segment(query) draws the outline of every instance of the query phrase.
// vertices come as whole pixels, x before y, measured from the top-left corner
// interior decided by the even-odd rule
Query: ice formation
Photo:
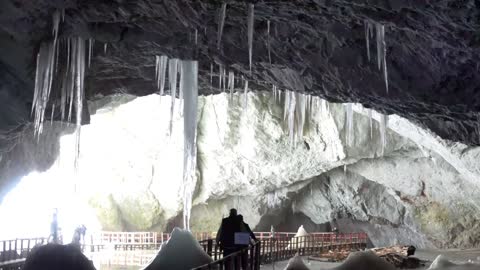
[[[395,270],[396,268],[385,260],[379,257],[370,251],[361,251],[359,252],[350,253],[350,254],[344,262],[340,265],[331,269],[335,270]]]
[[[230,92],[230,98],[233,98],[233,94],[235,85],[235,76],[233,71],[229,71],[228,76],[228,88]]]
[[[293,91],[285,90],[284,116],[284,120],[288,128],[290,143],[294,146],[298,140],[299,142],[303,137],[303,132],[306,118],[307,98],[305,94],[297,93]]]
[[[469,263],[463,264],[456,264],[452,262],[451,262],[443,256],[439,255],[432,263],[428,269],[429,270],[434,270],[432,269],[439,270],[476,270],[480,269],[480,265],[478,264]]]
[[[309,270],[309,269],[305,264],[301,257],[298,254],[289,260],[287,266],[283,269],[286,270]]]
[[[370,38],[374,37],[373,36],[373,28],[371,22],[367,20],[365,20],[365,37],[366,41],[367,57],[369,61],[371,60],[370,47]]]
[[[107,52],[108,43],[104,43],[104,54],[108,53]]]
[[[189,224],[192,205],[193,194],[196,182],[196,142],[197,120],[198,79],[198,61],[185,61],[181,61],[181,87],[183,88],[184,96],[184,174],[183,178],[184,198],[184,228],[188,230],[190,229],[190,224]]]
[[[300,247],[304,247],[306,244],[308,239],[305,239],[305,237],[309,235],[307,231],[304,228],[302,224],[298,229],[296,234],[295,235],[292,239],[290,239],[289,243],[286,249],[296,248]]]
[[[345,104],[346,110],[346,130],[345,132],[346,142],[348,146],[353,146],[354,137],[353,122],[353,112],[352,103],[347,103]]]
[[[387,136],[386,132],[387,132],[388,119],[388,115],[381,114],[380,119],[380,126],[379,131],[380,129],[381,148],[381,155],[383,155],[386,147],[387,141]]]
[[[85,62],[85,44],[84,40],[79,37],[73,43],[73,51],[76,55],[76,57],[72,57],[74,74],[76,77],[75,81],[76,85],[76,118],[75,141],[75,160],[74,164],[75,170],[78,170],[78,165],[80,150],[80,137],[82,121],[83,104],[84,92],[84,84]]]
[[[307,100],[307,96],[303,94],[299,93],[296,93],[296,109],[295,107],[296,113],[296,124],[297,122],[296,129],[296,135],[299,141],[303,138],[303,133],[305,122],[306,108]]]
[[[388,92],[388,78],[386,62],[386,52],[385,31],[385,26],[379,23],[375,24],[376,29],[376,33],[377,53],[377,58],[378,70],[382,70],[383,67],[383,73],[387,94]]]
[[[296,99],[295,94],[292,90],[288,92],[289,97],[288,112],[287,111],[288,117],[287,122],[289,133],[290,141],[293,146],[295,143],[295,117]]]
[[[267,46],[268,54],[269,64],[273,63],[271,61],[271,52],[270,35],[270,20],[267,20]]]
[[[203,249],[198,242],[190,232],[176,228],[172,232],[168,241],[163,244],[157,254],[143,270],[162,270],[166,269],[185,270],[189,270],[212,262],[211,258]]]
[[[168,61],[168,57],[164,55],[160,56],[156,56],[156,71],[155,76],[157,84],[157,87],[159,91],[160,96],[164,96],[164,91],[166,79],[166,72]]]
[[[252,63],[253,45],[253,41],[254,21],[254,4],[250,3],[248,6],[248,40],[249,60],[249,65],[250,73],[252,70]]]
[[[217,49],[220,49],[223,32],[224,24],[225,23],[226,11],[227,3],[223,3],[220,9],[218,19],[219,22],[218,23],[217,42]]]
[[[249,84],[248,80],[245,80],[244,93],[244,107],[245,111],[247,110],[248,94],[248,86],[249,88],[248,84]]]
[[[88,66],[89,68],[91,64],[91,60],[93,53],[94,40],[91,38],[89,38],[89,46],[88,61]]]
[[[374,138],[373,137],[373,124],[372,113],[372,109],[369,109],[368,111],[369,123],[370,135],[370,139]]]
[[[169,72],[168,72],[170,88],[171,100],[170,121],[169,125],[169,129],[170,135],[172,134],[173,124],[173,120],[175,105],[176,93],[177,89],[178,73],[178,59],[173,58],[175,59],[170,59],[169,64]]]

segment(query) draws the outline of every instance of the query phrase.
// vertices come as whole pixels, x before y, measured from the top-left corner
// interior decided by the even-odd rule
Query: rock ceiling
[[[446,0],[440,1],[418,0],[290,0],[250,1],[255,4],[255,12],[252,73],[249,72],[247,30],[248,1],[228,1],[221,46],[217,49],[218,15],[223,1],[153,0],[119,0],[113,1],[81,0],[1,0],[0,5],[0,130],[11,130],[18,123],[29,121],[29,112],[32,100],[35,69],[35,57],[41,41],[51,38],[52,15],[55,10],[64,10],[65,16],[60,28],[60,39],[76,35],[96,40],[92,63],[86,74],[87,98],[92,99],[98,94],[105,95],[118,92],[126,92],[136,95],[146,95],[157,91],[154,83],[155,55],[199,60],[201,94],[219,93],[215,77],[213,87],[210,83],[210,68],[218,74],[218,63],[249,80],[252,90],[270,90],[273,84],[280,88],[307,92],[335,102],[358,102],[382,112],[401,115],[431,129],[443,138],[475,145],[480,144],[480,98],[479,51],[480,0]],[[372,62],[367,60],[365,20],[385,25],[386,59],[388,68],[389,92],[386,91],[382,72],[377,69],[375,39],[370,39]],[[271,64],[268,55],[268,43],[271,48]],[[104,54],[104,43],[108,44]]]

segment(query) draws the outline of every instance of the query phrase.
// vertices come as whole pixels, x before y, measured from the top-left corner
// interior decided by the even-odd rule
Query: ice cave
[[[480,269],[480,0],[380,0],[376,1],[278,0],[0,0],[0,270],[39,270],[56,269],[101,270],[140,269],[151,270],[264,269],[301,270]]]

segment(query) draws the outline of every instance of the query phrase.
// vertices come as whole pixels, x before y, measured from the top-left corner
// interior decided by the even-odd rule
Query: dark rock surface
[[[479,144],[480,78],[478,66],[480,56],[479,43],[480,1],[474,0],[459,1],[455,0],[438,1],[418,0],[361,0],[255,1],[255,28],[253,48],[253,73],[248,72],[247,23],[247,1],[228,1],[226,18],[221,49],[216,49],[218,13],[222,1],[150,0],[129,1],[67,0],[46,1],[4,0],[0,4],[0,128],[7,131],[13,123],[27,121],[32,98],[36,54],[40,41],[51,38],[52,13],[65,8],[65,20],[60,27],[60,39],[75,35],[95,39],[94,57],[86,78],[87,94],[90,99],[100,93],[128,92],[137,95],[145,95],[156,91],[154,85],[154,55],[166,54],[171,57],[199,59],[200,63],[201,94],[219,93],[219,89],[210,86],[210,64],[218,72],[217,63],[221,63],[250,80],[253,90],[270,89],[272,85],[321,96],[331,101],[346,102],[358,102],[386,113],[395,113],[427,126],[444,138],[469,144]],[[387,95],[381,72],[377,70],[375,40],[371,40],[372,62],[367,62],[364,28],[364,19],[385,24],[390,90]],[[271,65],[267,53],[267,19],[271,22]],[[103,53],[103,42],[108,43],[107,54]],[[198,31],[198,44],[193,42]]]

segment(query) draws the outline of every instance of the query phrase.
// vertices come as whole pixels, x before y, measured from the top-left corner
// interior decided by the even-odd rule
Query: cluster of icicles
[[[375,27],[376,39],[377,59],[378,69],[383,71],[383,75],[387,94],[389,89],[387,68],[386,59],[386,54],[387,54],[385,38],[385,26],[379,23],[374,23],[366,20],[364,26],[365,24],[365,37],[366,41],[367,57],[369,61],[371,60],[370,47],[370,38],[373,38],[374,32]]]
[[[329,103],[323,99],[316,99],[316,104],[313,104],[312,96],[307,94],[286,90],[282,92],[279,88],[273,85],[272,93],[275,101],[279,103],[282,101],[282,97],[283,95],[284,117],[285,124],[288,130],[289,138],[290,142],[293,147],[300,141],[303,139],[304,128],[307,119],[311,119],[311,114],[315,108],[323,112],[329,113]],[[353,103],[345,103],[345,139],[347,146],[351,147],[354,146],[354,124]],[[387,142],[387,135],[388,115],[379,114],[379,129],[381,144],[381,156],[384,153]],[[370,134],[370,138],[373,139],[373,118],[372,114],[373,110],[368,110]]]
[[[59,94],[60,104],[51,103],[51,114],[50,118],[53,122],[56,107],[60,108],[61,121],[66,120],[71,123],[73,107],[75,109],[76,117],[75,122],[76,126],[75,133],[75,157],[74,166],[76,171],[78,168],[78,161],[80,145],[80,133],[81,129],[84,93],[84,83],[86,64],[86,41],[79,37],[74,37],[59,41],[58,36],[60,21],[64,19],[64,14],[56,11],[53,16],[53,40],[42,42],[37,57],[37,62],[35,80],[34,96],[32,106],[32,113],[34,116],[34,134],[38,137],[42,133],[45,117],[45,112],[49,104],[50,97],[53,91]],[[88,57],[88,64],[90,64],[93,50],[93,40],[89,40]]]
[[[190,216],[192,205],[193,194],[196,183],[196,138],[198,87],[198,62],[194,61],[175,59],[170,59],[166,56],[156,56],[155,74],[156,80],[156,84],[160,93],[160,98],[164,95],[165,87],[167,80],[167,66],[168,68],[168,80],[171,97],[171,104],[169,130],[171,136],[173,125],[173,119],[175,108],[175,103],[177,92],[180,100],[179,111],[183,108],[184,126],[184,173],[183,177],[184,209],[184,228],[189,230],[190,226]]]

